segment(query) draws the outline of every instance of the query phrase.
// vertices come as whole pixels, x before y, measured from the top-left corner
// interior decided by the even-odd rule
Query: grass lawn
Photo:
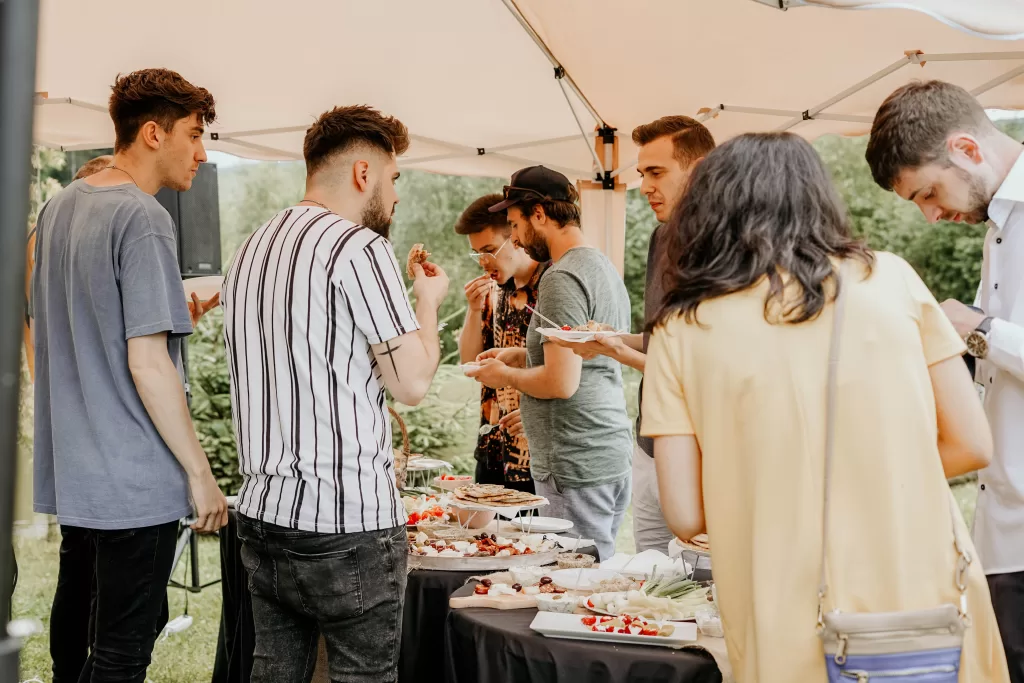
[[[43,624],[44,632],[27,640],[21,654],[21,681],[36,679],[48,683],[52,681],[48,641],[49,613],[57,578],[59,538],[58,531],[53,540],[18,538],[15,543],[20,572],[19,584],[13,597],[14,618],[38,619]],[[211,681],[220,620],[221,598],[220,586],[216,585],[188,597],[188,611],[194,620],[191,629],[157,641],[147,678],[154,683],[193,683]],[[200,576],[205,583],[220,576],[219,545],[216,538],[202,538],[200,544]],[[185,603],[184,590],[169,588],[168,593],[170,618],[182,615]],[[174,576],[179,581],[183,581],[188,558],[184,556]]]

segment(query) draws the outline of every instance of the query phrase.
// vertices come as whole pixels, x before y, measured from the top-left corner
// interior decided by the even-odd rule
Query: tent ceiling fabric
[[[294,4],[270,0],[180,0],[174,11],[133,0],[42,0],[37,90],[46,95],[35,108],[37,142],[72,149],[111,146],[114,133],[104,109],[115,74],[152,66],[168,66],[215,93],[219,117],[208,147],[256,159],[300,159],[303,131],[317,114],[336,104],[369,103],[404,120],[415,138],[402,166],[446,173],[506,177],[519,167],[541,162],[576,178],[593,177],[594,161],[579,127],[591,132],[597,123],[575,96],[564,93],[549,61],[501,0],[389,0],[306,0]],[[823,114],[860,120],[800,120],[790,129],[809,138],[826,133],[863,133],[879,103],[893,88],[914,78],[943,78],[973,89],[1016,70],[1015,76],[979,95],[986,107],[1024,109],[1024,39],[1024,5],[1018,0],[920,0],[896,3],[843,0],[808,0],[804,3],[850,9],[866,5],[918,8],[837,11],[791,0],[789,12],[746,0],[509,0],[516,6],[607,123],[619,129],[623,164],[636,156],[628,136],[634,126],[667,114],[688,114],[725,105],[707,124],[719,141],[746,131],[776,129],[794,117],[748,110],[804,112],[889,66],[893,72],[824,110]],[[929,60],[929,54],[1010,53],[1013,59]],[[904,51],[923,50],[923,68],[904,55]],[[102,35],[116,36],[116,50],[96,41]]]

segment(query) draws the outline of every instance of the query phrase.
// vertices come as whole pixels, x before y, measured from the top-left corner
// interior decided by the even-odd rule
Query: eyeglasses
[[[512,237],[508,237],[495,252],[476,252],[474,251],[470,252],[469,257],[475,260],[482,265],[485,258],[495,260],[497,256],[510,241]]]

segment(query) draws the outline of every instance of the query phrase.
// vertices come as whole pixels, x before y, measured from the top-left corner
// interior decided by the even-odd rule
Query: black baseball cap
[[[504,186],[503,191],[504,201],[489,207],[490,212],[500,212],[525,200],[552,201],[562,201],[569,202],[573,201],[569,191],[572,185],[566,176],[543,166],[539,165],[518,170],[511,178],[510,185]]]

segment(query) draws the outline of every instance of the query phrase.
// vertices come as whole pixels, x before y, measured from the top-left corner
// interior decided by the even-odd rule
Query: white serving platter
[[[697,627],[695,623],[672,623],[675,629],[671,636],[649,636],[593,631],[590,627],[583,625],[579,614],[565,614],[550,612],[538,612],[531,625],[531,629],[547,637],[569,639],[666,647],[674,649],[679,649],[697,642]]]

